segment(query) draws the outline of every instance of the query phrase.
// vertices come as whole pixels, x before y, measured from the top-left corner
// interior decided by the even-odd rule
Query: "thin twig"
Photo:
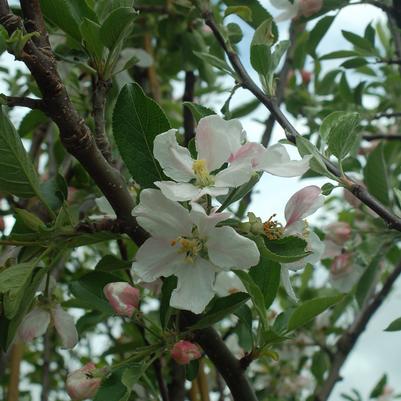
[[[29,108],[32,109],[42,109],[43,105],[42,100],[38,99],[35,99],[27,97],[20,97],[6,96],[2,95],[9,107],[16,107],[16,106]]]
[[[282,112],[274,99],[266,95],[256,84],[248,74],[237,54],[225,40],[214,20],[212,13],[208,11],[203,14],[206,23],[212,30],[216,39],[226,54],[238,76],[241,81],[240,84],[245,88],[251,91],[254,95],[274,116],[277,122],[284,128],[286,137],[289,141],[295,144],[297,139],[300,135],[293,125],[289,121]],[[355,196],[374,211],[386,222],[388,227],[396,230],[401,231],[401,219],[394,214],[369,193],[363,186],[355,182],[348,177],[343,175],[339,170],[337,166],[322,156],[323,161],[330,172],[341,180],[345,188],[347,189]]]
[[[193,116],[189,108],[183,105],[183,115],[184,137],[185,145],[187,145],[191,139],[195,136],[195,124]],[[185,86],[183,98],[183,102],[193,102],[194,98],[195,87],[196,81],[196,77],[193,71],[187,71],[185,75]]]
[[[42,373],[41,371],[42,378],[41,401],[48,401],[50,388],[50,366],[52,351],[52,344],[51,340],[52,330],[48,329],[44,336],[44,340],[43,344],[44,348],[43,352],[43,356]]]
[[[365,135],[364,134],[363,139],[367,141],[381,140],[379,139],[392,141],[394,140],[398,140],[397,141],[401,140],[401,135],[397,135],[381,134],[376,134],[372,135]]]
[[[376,293],[371,302],[365,305],[359,316],[349,330],[348,330],[341,336],[337,342],[337,351],[334,356],[328,376],[321,388],[316,393],[314,396],[314,401],[326,401],[329,397],[335,385],[340,379],[340,371],[343,365],[360,336],[364,331],[369,321],[382,304],[390,292],[393,285],[401,273],[401,263],[400,262],[393,271],[387,278],[380,291]]]

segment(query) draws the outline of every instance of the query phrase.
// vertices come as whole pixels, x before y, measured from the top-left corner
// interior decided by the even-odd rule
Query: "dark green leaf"
[[[308,41],[306,47],[308,53],[315,56],[317,46],[323,38],[329,29],[333,22],[336,16],[325,16],[319,20],[311,31],[310,30]]]
[[[366,51],[370,53],[372,53],[374,49],[373,48],[370,42],[366,39],[352,32],[344,30],[342,30],[342,35],[343,33],[344,38],[356,47]]]
[[[160,305],[160,321],[163,328],[166,328],[168,324],[172,312],[172,308],[170,306],[170,301],[171,295],[173,291],[177,286],[177,276],[170,276],[164,280],[161,292]]]
[[[396,331],[400,331],[401,329],[401,317],[400,317],[391,322],[389,325],[385,330],[385,331],[389,332]]]
[[[216,112],[208,108],[198,104],[186,101],[187,102],[183,102],[184,106],[188,108],[191,112],[193,116],[197,123],[198,123],[201,118],[211,115],[215,115],[217,113]]]
[[[153,143],[154,139],[157,135],[170,129],[170,125],[164,113],[157,103],[145,95],[142,89],[137,83],[126,85],[119,94],[113,116],[113,131],[117,146],[124,161],[127,167],[135,181],[145,188],[153,186],[154,181],[163,180],[163,175],[159,166],[153,155]]]
[[[382,395],[383,393],[384,387],[386,386],[387,382],[387,376],[388,375],[384,374],[374,388],[370,394],[369,398],[376,398]]]

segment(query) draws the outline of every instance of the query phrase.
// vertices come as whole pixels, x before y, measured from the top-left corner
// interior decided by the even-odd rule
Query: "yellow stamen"
[[[186,257],[186,261],[192,263],[194,262],[194,259],[199,253],[202,249],[203,246],[201,241],[197,239],[188,239],[183,237],[179,237],[175,240],[171,241],[171,246],[175,246],[177,243],[180,245],[180,249],[177,251],[180,253],[185,253]]]
[[[192,168],[196,176],[196,182],[198,186],[203,187],[209,186],[214,184],[214,178],[209,172],[207,168],[206,161],[207,160],[201,159],[193,162],[193,164]]]
[[[263,229],[266,236],[269,240],[275,240],[281,238],[284,232],[284,228],[283,228],[282,224],[275,220],[271,220],[277,215],[273,214],[263,225]]]

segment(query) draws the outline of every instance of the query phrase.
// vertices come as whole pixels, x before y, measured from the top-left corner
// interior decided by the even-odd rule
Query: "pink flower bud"
[[[323,0],[300,0],[299,5],[299,14],[303,15],[305,17],[309,17],[317,13],[321,10],[323,4]]]
[[[286,227],[290,226],[296,222],[301,220],[312,214],[320,207],[321,207],[324,201],[324,198],[321,194],[321,189],[316,186],[307,186],[294,194],[289,200],[286,205],[285,210],[285,216],[287,223]]]
[[[175,361],[177,363],[181,365],[186,365],[190,363],[190,361],[198,359],[201,357],[201,352],[199,347],[195,344],[188,341],[181,340],[175,344],[171,350],[171,356]]]
[[[352,269],[352,254],[350,253],[343,253],[343,254],[336,256],[333,261],[330,270],[331,275],[333,279],[335,279],[341,277],[350,273]]]
[[[93,363],[88,363],[80,369],[79,369],[70,373],[67,377],[66,384],[66,388],[67,392],[73,401],[79,401],[94,397],[101,383],[102,379],[105,375],[105,371],[101,369],[97,369]]]
[[[350,239],[352,231],[351,227],[348,223],[344,222],[336,222],[327,226],[326,231],[327,229],[326,240],[330,240],[339,245],[341,245],[348,241]]]
[[[110,283],[105,286],[103,291],[105,296],[110,303],[116,314],[122,316],[131,317],[135,309],[137,309],[139,304],[140,294],[139,290],[133,287],[125,282],[113,282],[115,283]]]
[[[308,85],[311,80],[312,74],[312,73],[306,70],[301,70],[301,75],[303,84]]]

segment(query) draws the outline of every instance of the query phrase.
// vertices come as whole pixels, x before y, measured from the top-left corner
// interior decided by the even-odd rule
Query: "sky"
[[[400,317],[401,284],[398,280],[396,288],[370,322],[366,331],[361,337],[340,373],[344,379],[334,388],[330,401],[340,400],[340,394],[354,388],[358,389],[366,399],[374,384],[379,380],[383,373],[387,373],[389,377],[389,383],[396,391],[401,393],[401,371],[400,367],[401,353],[401,332],[387,333],[382,330],[394,319]],[[279,220],[284,221],[283,214],[285,203],[293,193],[307,185],[323,185],[328,179],[312,179],[300,181],[296,178],[283,178],[265,174],[258,184],[254,194],[251,210],[264,219],[276,213]],[[369,22],[385,18],[377,8],[367,5],[359,5],[346,8],[339,13],[326,36],[319,46],[318,50],[324,49],[324,53],[336,50],[350,48],[340,33],[341,29],[346,29],[360,34]],[[269,114],[260,106],[254,114],[241,120],[250,140],[259,140],[263,132],[263,126],[254,120],[264,120]],[[244,29],[244,39],[240,46],[242,59],[250,71],[248,45],[252,34],[251,30],[242,25]],[[246,91],[239,89],[233,99],[233,106],[240,101],[251,100],[253,96]],[[276,126],[273,134],[272,143],[284,138],[283,130]],[[288,22],[279,23],[280,39],[285,39],[287,35]],[[0,60],[2,65],[16,65],[12,57],[6,56]],[[216,111],[223,105],[225,98],[212,99]],[[303,127],[301,121],[291,121],[302,133]],[[274,11],[266,0],[261,2],[275,15]],[[299,157],[296,150],[292,147],[289,152],[295,157]],[[0,80],[0,90],[5,90],[4,84]],[[317,222],[317,216],[310,220]]]

